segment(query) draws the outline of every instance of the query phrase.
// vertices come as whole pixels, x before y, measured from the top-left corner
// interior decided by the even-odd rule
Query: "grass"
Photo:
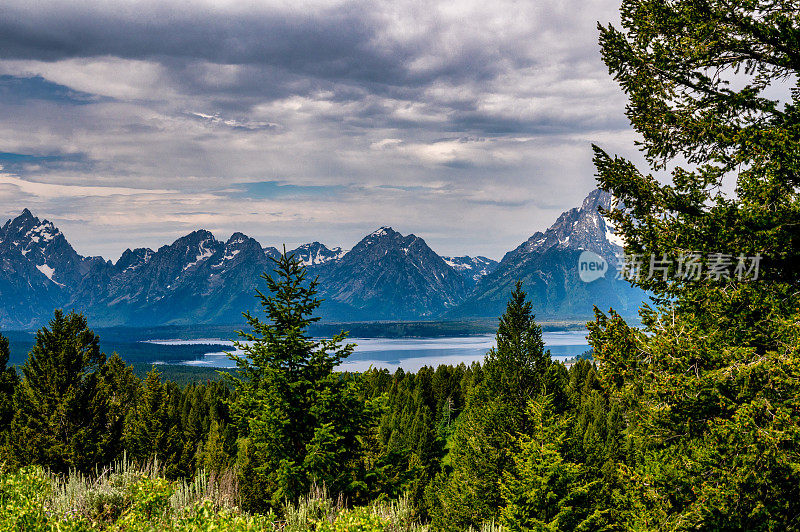
[[[10,472],[0,465],[0,530],[51,531],[191,531],[241,531],[270,530],[286,532],[340,532],[347,531],[376,532],[426,532],[427,527],[417,522],[408,499],[376,503],[363,507],[347,508],[341,498],[335,500],[322,488],[315,488],[305,497],[293,504],[288,504],[282,514],[252,515],[240,510],[238,485],[235,474],[210,475],[202,472],[190,480],[170,482],[161,477],[157,462],[141,467],[124,459],[90,476],[78,474],[56,475],[34,465]],[[500,530],[496,528],[483,528],[487,532]]]

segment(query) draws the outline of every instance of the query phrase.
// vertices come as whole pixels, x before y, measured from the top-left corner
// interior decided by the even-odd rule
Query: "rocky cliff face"
[[[602,215],[600,210],[611,210],[613,202],[611,195],[598,189],[591,192],[584,200],[580,208],[574,208],[561,214],[554,224],[543,233],[537,232],[519,246],[504,256],[500,263],[514,263],[544,252],[552,248],[578,250],[590,250],[610,260],[622,252],[623,242],[613,231],[613,227]]]

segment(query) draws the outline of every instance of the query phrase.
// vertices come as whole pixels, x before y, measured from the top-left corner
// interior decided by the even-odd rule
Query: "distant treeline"
[[[148,336],[136,336],[132,333],[118,336],[110,333],[106,338],[101,330],[97,333],[101,338],[100,346],[101,350],[107,353],[118,353],[127,362],[136,365],[157,363],[174,364],[200,359],[207,353],[229,349],[229,345],[215,344],[213,340],[209,340],[207,344],[192,344],[166,345],[140,341]],[[35,333],[22,331],[10,331],[5,334],[10,344],[10,364],[15,365],[22,364],[36,341]]]
[[[228,346],[213,342],[217,340],[230,340],[237,337],[236,331],[242,326],[224,325],[177,325],[170,326],[143,328],[114,327],[93,329],[100,338],[101,349],[107,353],[118,353],[124,361],[133,364],[141,374],[141,365],[156,362],[169,365],[198,359],[210,352],[228,350]],[[351,338],[453,337],[492,334],[497,330],[496,320],[472,320],[468,321],[392,322],[315,323],[309,327],[309,334],[318,337],[329,337],[342,331],[348,331]],[[10,340],[10,365],[18,365],[23,363],[35,342],[35,331],[7,331],[3,333]],[[193,373],[200,378],[213,378],[214,369],[185,370],[181,368],[163,367],[162,370],[166,376],[181,375],[180,380]],[[585,322],[558,321],[541,324],[544,331],[564,331],[585,329]],[[170,345],[150,343],[146,340],[208,340],[208,344],[182,345]]]

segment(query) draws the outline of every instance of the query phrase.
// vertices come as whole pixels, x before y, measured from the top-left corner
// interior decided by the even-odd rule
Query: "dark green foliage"
[[[125,447],[133,459],[141,463],[153,460],[159,461],[165,468],[168,476],[175,477],[176,470],[181,468],[180,457],[183,449],[180,418],[176,408],[176,399],[173,392],[175,388],[162,383],[159,372],[154,367],[140,387],[135,408],[131,410],[127,420],[124,441]]]
[[[264,274],[269,296],[258,291],[258,298],[264,310],[266,322],[246,312],[245,317],[252,331],[239,333],[243,341],[236,345],[245,352],[245,357],[234,356],[239,374],[229,379],[235,384],[237,396],[232,405],[232,413],[240,433],[238,460],[245,503],[251,508],[279,507],[287,500],[292,501],[305,494],[313,484],[326,485],[331,492],[352,495],[361,489],[357,476],[360,445],[359,436],[364,430],[366,407],[358,392],[358,381],[337,375],[332,370],[352,352],[353,346],[343,344],[345,333],[341,333],[328,340],[312,340],[308,334],[308,326],[318,320],[311,314],[321,303],[316,297],[316,280],[306,281],[306,270],[295,258],[284,253],[276,263],[274,277]]]
[[[112,460],[122,455],[124,451],[123,435],[126,427],[126,420],[129,413],[135,404],[137,392],[140,384],[133,372],[132,368],[124,363],[118,354],[114,353],[102,366],[100,370],[100,390],[99,395],[102,399],[104,411],[105,430],[106,434],[103,453]]]
[[[5,446],[11,423],[14,414],[13,399],[14,392],[18,382],[18,377],[14,367],[7,367],[9,356],[9,340],[0,334],[0,461],[2,458],[2,453]]]
[[[670,183],[643,173],[630,162],[594,149],[600,184],[624,203],[624,209],[610,214],[625,237],[627,252],[673,258],[693,252],[733,256],[763,256],[758,279],[687,277],[673,268],[668,277],[643,275],[637,283],[655,293],[655,307],[642,310],[644,332],[632,329],[615,313],[598,314],[589,337],[613,403],[624,412],[626,438],[617,455],[625,454],[621,495],[613,505],[629,527],[655,529],[773,530],[798,528],[800,472],[797,407],[800,297],[796,288],[800,273],[800,195],[800,94],[798,90],[800,7],[795,1],[764,2],[678,1],[670,3],[626,0],[622,4],[622,30],[601,26],[602,54],[607,65],[629,98],[628,117],[642,138],[642,148],[651,169],[669,172]],[[735,190],[723,195],[725,183],[735,184]]]
[[[587,479],[586,465],[565,460],[562,451],[568,438],[566,419],[553,415],[549,396],[541,396],[530,403],[528,412],[529,430],[516,440],[518,451],[514,454],[513,465],[504,472],[501,484],[503,499],[502,520],[505,527],[512,531],[565,530],[589,530],[598,528],[589,526],[586,522],[591,512],[591,499],[598,483]]]
[[[221,380],[221,374],[235,371],[233,370],[221,370],[217,368],[204,366],[176,365],[163,364],[158,366],[162,376],[162,380],[168,380],[180,385],[185,386],[191,384],[203,384],[216,381]],[[131,363],[135,375],[140,379],[145,379],[154,364]]]
[[[489,395],[506,403],[515,410],[523,411],[529,401],[539,393],[545,385],[547,369],[552,364],[549,353],[545,352],[541,329],[534,321],[531,302],[526,299],[526,294],[522,291],[521,282],[517,284],[507,304],[506,310],[500,320],[496,337],[497,347],[491,350],[485,358],[483,387]]]
[[[508,302],[505,314],[501,317],[497,335],[497,347],[486,356],[481,383],[474,388],[467,398],[465,409],[459,419],[451,441],[450,462],[453,470],[442,491],[438,494],[433,523],[435,527],[451,530],[463,530],[471,526],[480,526],[482,522],[497,518],[501,507],[500,478],[511,465],[513,435],[527,429],[525,411],[529,401],[546,389],[559,387],[559,372],[544,349],[540,327],[535,323],[530,304],[518,282]]]
[[[72,468],[84,471],[90,470],[97,464],[110,463],[119,448],[119,422],[125,407],[117,393],[116,386],[125,378],[114,374],[120,372],[118,361],[107,367],[106,356],[99,351],[97,336],[87,328],[86,320],[80,315],[72,313],[66,315],[57,310],[47,329],[43,328],[36,334],[36,343],[22,369],[23,377],[14,395],[15,414],[11,429],[14,435],[10,442],[12,455],[18,464],[37,463],[62,472]]]

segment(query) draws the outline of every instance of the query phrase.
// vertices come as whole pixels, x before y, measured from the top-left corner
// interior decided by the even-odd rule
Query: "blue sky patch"
[[[347,187],[343,185],[322,185],[318,186],[294,185],[279,181],[263,181],[261,182],[239,183],[232,186],[238,191],[232,195],[236,197],[243,197],[255,199],[264,199],[288,197],[328,197],[336,195],[344,191]]]
[[[86,154],[80,153],[41,155],[28,154],[8,152],[0,152],[0,166],[2,166],[4,172],[12,173],[18,175],[23,175],[58,169],[62,169],[67,168],[85,170],[89,169],[92,165]]]
[[[0,102],[5,103],[18,104],[30,100],[42,100],[71,105],[82,105],[108,100],[107,98],[71,89],[65,86],[47,80],[41,76],[23,77],[17,77],[9,75],[0,75]]]

